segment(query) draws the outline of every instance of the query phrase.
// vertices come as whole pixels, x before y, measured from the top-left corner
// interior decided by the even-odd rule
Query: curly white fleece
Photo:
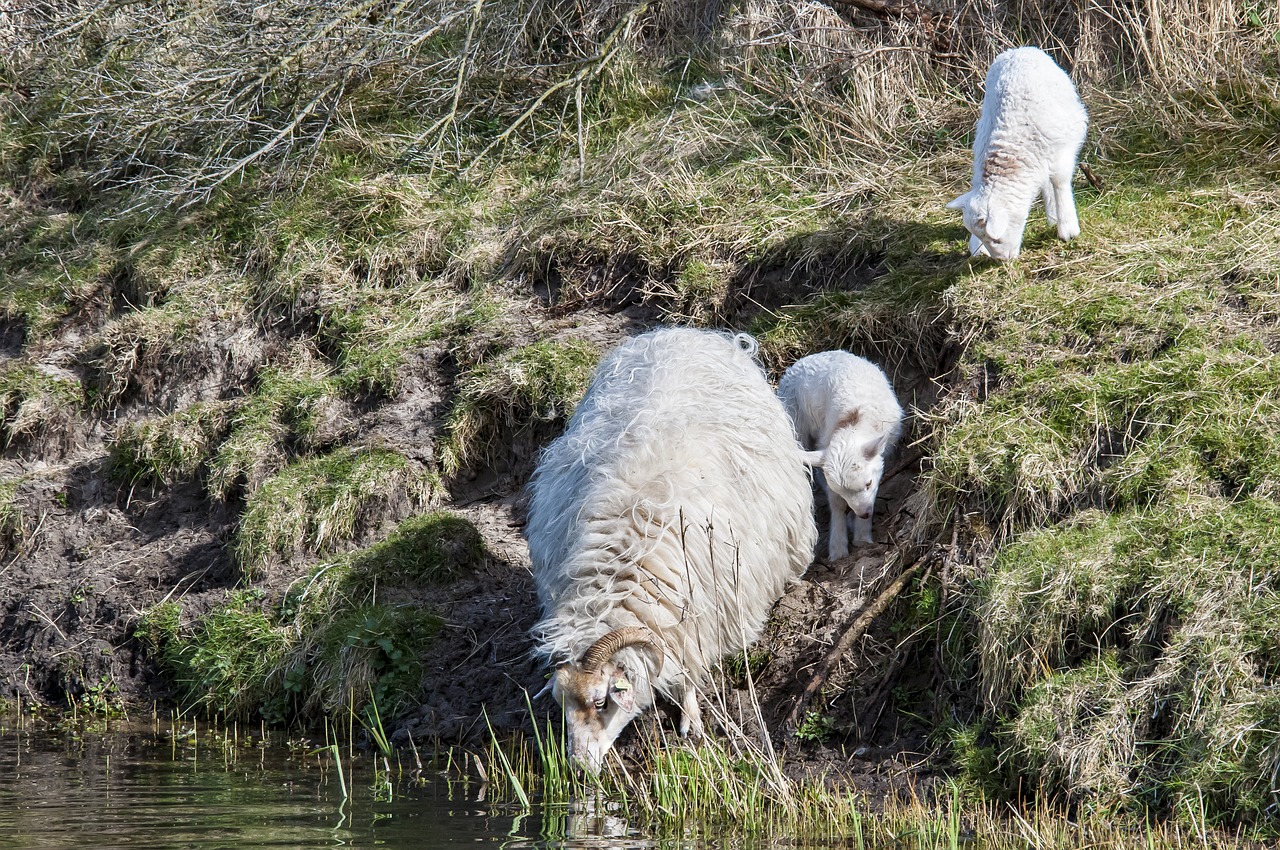
[[[637,712],[651,705],[655,689],[680,705],[688,688],[700,685],[713,663],[757,640],[774,602],[810,562],[816,538],[810,483],[790,421],[753,357],[755,343],[749,336],[667,327],[627,340],[603,360],[564,434],[546,449],[530,482],[531,497],[526,530],[543,617],[535,626],[536,652],[554,665],[577,660],[591,643],[612,629],[640,625],[652,629],[662,643],[664,662],[638,649],[624,649],[616,659],[632,672]]]

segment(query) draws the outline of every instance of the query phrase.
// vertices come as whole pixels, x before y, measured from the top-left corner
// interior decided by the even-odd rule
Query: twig
[[[828,680],[834,668],[853,645],[868,629],[874,621],[900,593],[921,566],[923,559],[918,559],[903,570],[897,579],[851,621],[835,644],[816,668],[810,682],[797,700],[787,719],[787,728],[796,729],[812,699]]]
[[[859,741],[866,742],[872,737],[878,727],[892,687],[905,665],[907,660],[919,639],[925,634],[924,630],[916,630],[901,641],[897,647],[891,663],[880,684],[867,704],[862,716],[865,720],[869,715],[869,724],[858,722],[857,727],[857,736]]]
[[[1097,177],[1086,163],[1082,162],[1078,164],[1080,169],[1094,189],[1101,194],[1104,190],[1103,184],[1100,178]]]

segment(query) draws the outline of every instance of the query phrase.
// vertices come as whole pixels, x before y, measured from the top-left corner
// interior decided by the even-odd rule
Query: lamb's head
[[[1015,259],[1019,254],[1026,218],[1025,214],[1020,217],[1011,215],[1005,205],[994,199],[989,193],[973,190],[949,202],[946,208],[961,210],[965,227],[971,234],[969,244],[971,256],[989,256],[997,260]]]
[[[654,633],[644,627],[630,627],[611,631],[593,643],[579,661],[562,664],[555,670],[550,685],[552,694],[563,709],[567,731],[570,757],[593,775],[599,772],[606,754],[623,728],[652,702],[652,692],[648,682],[648,671],[642,667],[629,671],[615,660],[616,653],[628,647],[643,646],[660,653]]]
[[[844,500],[854,514],[863,519],[869,519],[873,513],[878,489],[884,468],[884,455],[888,434],[869,433],[850,428],[835,431],[825,451],[804,453],[807,465],[821,467],[827,486]]]

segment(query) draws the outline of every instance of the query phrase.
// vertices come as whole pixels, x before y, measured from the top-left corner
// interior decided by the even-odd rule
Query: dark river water
[[[563,810],[523,812],[515,805],[487,802],[488,793],[475,782],[465,785],[429,771],[416,776],[391,762],[391,774],[373,769],[371,756],[340,752],[344,770],[340,779],[333,754],[303,745],[286,746],[283,739],[262,746],[258,735],[239,735],[237,744],[203,730],[193,735],[190,726],[173,732],[151,724],[63,729],[38,728],[32,724],[0,723],[0,848],[426,848],[458,846],[636,848],[655,846],[614,817],[586,816]]]

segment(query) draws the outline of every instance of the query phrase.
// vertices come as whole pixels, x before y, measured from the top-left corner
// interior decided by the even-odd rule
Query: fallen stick
[[[880,615],[899,594],[921,566],[921,558],[911,564],[868,606],[855,617],[816,668],[812,678],[796,702],[787,718],[787,728],[794,731],[799,725],[811,700],[826,682],[837,664],[858,639],[866,632],[876,617]]]

